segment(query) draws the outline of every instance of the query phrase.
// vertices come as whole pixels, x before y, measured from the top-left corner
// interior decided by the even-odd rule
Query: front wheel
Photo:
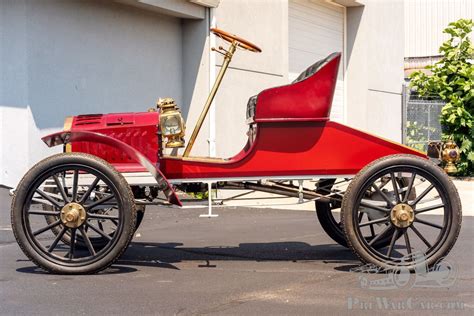
[[[413,270],[420,266],[431,266],[448,254],[454,245],[460,231],[462,215],[460,198],[453,183],[443,170],[428,160],[409,155],[393,155],[376,160],[359,172],[350,184],[343,199],[342,208],[342,222],[348,244],[355,254],[365,263],[371,263],[388,270],[395,270],[406,269]],[[381,192],[380,188],[384,178],[390,178],[390,182],[386,184],[395,193],[392,197],[382,193],[384,203],[375,203],[365,197],[373,191]],[[381,214],[380,218],[373,220],[368,219],[359,222],[360,213],[368,209]],[[382,228],[371,240],[364,238],[369,233],[368,228],[374,224],[378,224]],[[384,248],[378,248],[373,245],[390,231],[390,241]],[[408,178],[408,184],[406,188],[400,186],[397,179]],[[416,197],[409,194],[414,187],[417,192]]]
[[[20,182],[13,197],[11,215],[13,232],[21,248],[27,257],[42,268],[50,272],[64,274],[79,274],[94,273],[104,269],[113,263],[126,249],[133,235],[136,223],[136,211],[132,192],[124,177],[105,161],[94,156],[80,153],[63,153],[46,158],[30,169]],[[104,244],[98,245],[96,240],[104,240]],[[46,220],[52,217],[56,218],[53,222]]]
[[[115,229],[115,225],[107,225],[108,220],[104,219],[98,219],[96,225],[99,232],[96,236],[90,237],[90,241],[94,248],[101,248],[108,244],[109,238],[103,236],[107,235],[112,238]],[[135,227],[134,229],[134,233],[137,231],[144,217],[146,206],[144,205],[136,205],[136,214],[137,214]],[[82,238],[82,236],[77,236],[76,247],[84,249],[88,248],[86,244]],[[45,217],[47,224],[52,224],[58,220],[60,216],[47,215]],[[71,232],[67,231],[61,239],[65,244],[70,245],[71,241]],[[57,226],[50,229],[57,236],[61,231],[61,227]],[[43,205],[43,210],[48,211],[53,211],[53,207],[50,205]],[[58,194],[57,189],[51,190],[51,188],[45,188],[45,192]]]

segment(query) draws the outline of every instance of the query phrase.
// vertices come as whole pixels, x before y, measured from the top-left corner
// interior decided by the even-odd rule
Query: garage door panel
[[[298,18],[300,21],[312,24],[318,25],[322,25],[330,29],[336,29],[341,26],[340,21],[344,14],[342,8],[334,7],[330,9],[324,8],[320,3],[316,4],[306,0],[301,2],[290,1],[289,10],[289,16]],[[309,3],[309,5],[305,5],[301,3]],[[322,7],[325,10],[321,10]]]
[[[338,105],[342,105],[343,103],[343,95],[344,84],[343,80],[339,79],[338,78],[336,85],[336,87],[333,99],[333,106],[331,110],[331,118],[334,120],[340,121],[341,123],[343,116],[344,118],[344,111],[343,106],[336,106]]]
[[[313,39],[303,39],[295,41],[294,45],[288,48],[292,51],[289,53],[304,52],[312,54],[316,57],[325,57],[330,54],[334,52],[341,52],[341,47],[336,43],[332,43],[327,41],[323,38],[317,38]],[[307,56],[307,60],[311,59],[311,56]],[[296,63],[296,60],[292,61]]]
[[[319,41],[324,42],[325,46],[327,47],[326,50],[332,47],[337,48],[341,48],[340,38],[342,37],[342,33],[336,33],[332,34],[324,29],[320,28],[312,28],[312,31],[308,31],[308,27],[302,27],[300,28],[294,28],[294,32],[295,31],[299,33],[297,38],[292,39],[288,46],[296,48],[303,47],[307,44],[317,42]],[[311,50],[312,46],[306,48]]]
[[[319,17],[317,23],[314,23],[314,21],[308,20],[305,19],[300,16],[296,15],[297,16],[292,16],[293,18],[297,18],[299,23],[298,24],[302,26],[311,27],[318,27],[326,30],[327,32],[332,33],[342,32],[342,28],[341,30],[340,27],[339,23],[333,23],[332,21],[328,21],[320,18]],[[318,17],[313,17],[316,18]]]
[[[336,30],[340,28],[340,20],[343,15],[332,17],[326,17],[328,16],[320,13],[314,14],[303,9],[296,8],[289,11],[289,16],[298,19],[302,23],[313,25],[318,25],[327,29],[330,31],[336,29]]]
[[[290,5],[291,5],[290,9],[295,10],[303,8],[307,11],[304,12],[318,12],[323,14],[328,17],[331,16],[338,17],[343,11],[343,9],[327,3],[324,1],[320,1],[310,0],[312,1],[304,0],[290,0]]]
[[[290,49],[290,53],[294,58],[293,67],[299,71],[297,71],[292,72],[296,74],[296,78],[300,73],[311,65],[320,60],[328,56],[328,54],[327,54],[322,50],[318,53],[304,51],[300,50],[296,50]],[[300,72],[299,70],[300,68],[301,70]],[[291,78],[289,79],[293,79],[295,78]]]
[[[327,3],[323,1],[307,0],[290,0],[288,9],[289,21],[289,77],[290,81],[294,80],[298,75],[310,65],[334,52],[343,52],[344,9]],[[338,121],[343,121],[344,117],[343,99],[344,93],[343,70],[341,65],[338,76],[331,114],[331,119]]]

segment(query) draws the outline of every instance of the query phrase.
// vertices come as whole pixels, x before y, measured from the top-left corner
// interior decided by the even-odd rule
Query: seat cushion
[[[253,95],[255,96],[250,97],[247,104],[246,117],[247,123],[252,123],[255,115],[257,99],[258,95]]]

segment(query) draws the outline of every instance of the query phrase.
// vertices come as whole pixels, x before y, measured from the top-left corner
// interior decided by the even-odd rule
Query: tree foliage
[[[442,127],[443,139],[453,139],[460,146],[461,160],[457,165],[458,169],[458,175],[474,175],[474,66],[473,62],[474,54],[472,43],[469,37],[473,27],[473,19],[461,19],[450,24],[443,32],[449,35],[449,39],[442,44],[439,50],[442,56],[439,62],[426,67],[431,73],[427,74],[421,71],[414,72],[410,76],[411,81],[410,85],[421,97],[429,97],[438,96],[446,102],[441,112],[440,119]]]

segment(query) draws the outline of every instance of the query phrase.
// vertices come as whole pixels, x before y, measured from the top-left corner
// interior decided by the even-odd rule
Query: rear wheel
[[[395,155],[376,160],[360,171],[350,184],[343,199],[342,210],[342,222],[349,246],[363,262],[374,264],[385,269],[391,269],[395,270],[406,269],[414,270],[419,266],[426,265],[431,266],[448,254],[454,245],[460,231],[461,223],[461,202],[455,186],[443,170],[428,160],[409,155]],[[388,177],[392,180],[387,184],[395,193],[394,197],[384,196],[385,204],[377,204],[365,198],[366,194],[379,186],[383,179]],[[365,209],[370,209],[381,214],[380,219],[359,221],[360,213]],[[373,239],[367,241],[368,227],[372,224],[383,224],[382,229],[378,231]],[[377,241],[385,237],[388,232],[391,236],[390,241],[386,247],[378,248],[374,246]],[[397,178],[408,178],[409,182],[406,188],[401,188],[397,182]],[[407,193],[416,187],[418,193],[416,197],[412,197]]]
[[[337,243],[347,248],[347,245],[344,233],[341,225],[340,218],[340,211],[341,203],[337,201],[331,202],[325,202],[318,200],[315,201],[316,213],[317,217],[321,226],[328,236],[332,239]],[[318,187],[316,192],[320,194],[329,194],[334,183],[336,179],[323,179],[318,183]]]
[[[144,218],[146,207],[145,205],[136,205],[136,215],[137,213],[136,223],[134,231],[134,233],[137,231],[141,224]]]
[[[36,264],[49,272],[67,274],[80,274],[97,272],[109,266],[125,251],[133,235],[136,223],[136,212],[133,195],[124,177],[105,161],[94,156],[80,153],[57,154],[40,162],[28,171],[18,186],[12,202],[12,225],[15,236],[23,252]],[[105,241],[98,244],[99,239]]]
[[[345,247],[348,247],[341,221],[341,202],[339,201],[324,202],[316,199],[315,204],[317,217],[322,227],[329,237],[339,244]],[[373,190],[365,197],[370,199],[376,203],[383,202],[382,194],[389,196],[393,196],[395,192],[387,190],[388,189],[383,187],[391,180],[387,178],[381,183],[379,190],[380,192]],[[322,179],[318,184],[316,192],[322,194],[329,194],[336,180],[337,179]],[[380,218],[380,214],[369,209],[365,209],[359,216],[360,221],[366,218],[374,220],[375,219]],[[374,246],[377,247],[385,247],[391,242],[391,236],[390,232],[387,232],[386,236],[377,241]],[[408,179],[404,178],[396,179],[402,189],[408,186]],[[376,224],[370,226],[371,235],[366,237],[369,239],[375,237]],[[416,192],[414,188],[412,188],[409,196],[413,198],[416,196]],[[340,192],[339,198],[343,196],[345,192]]]

